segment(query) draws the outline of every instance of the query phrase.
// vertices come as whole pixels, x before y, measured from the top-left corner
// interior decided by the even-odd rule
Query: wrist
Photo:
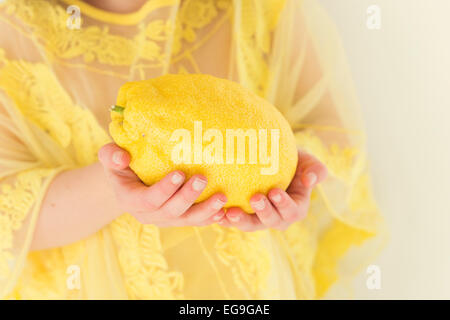
[[[113,187],[108,178],[107,173],[99,162],[95,163],[96,164],[91,165],[89,169],[93,170],[92,174],[96,176],[95,177],[96,184],[94,192],[95,192],[97,201],[102,204],[106,214],[110,217],[111,221],[117,218],[124,213],[120,206],[118,201]]]

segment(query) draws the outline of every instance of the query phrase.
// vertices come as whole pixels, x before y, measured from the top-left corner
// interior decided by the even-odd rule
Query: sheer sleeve
[[[328,17],[314,1],[303,1],[300,9],[290,11],[295,23],[295,31],[290,33],[295,38],[284,40],[291,43],[293,56],[284,61],[292,61],[286,65],[287,70],[278,70],[283,74],[288,74],[279,85],[282,89],[276,98],[294,130],[299,146],[312,152],[326,164],[330,172],[330,177],[318,190],[334,217],[353,226],[369,231],[376,230],[379,217],[377,207],[371,195],[365,144],[365,137],[360,107],[354,91],[350,74],[338,36]],[[288,6],[298,4],[300,2],[290,2]],[[280,24],[283,28],[283,21],[288,19],[281,19]],[[287,34],[280,30],[280,34]]]
[[[289,256],[294,257],[292,262],[299,271],[299,282],[303,288],[298,296],[307,298],[322,297],[337,281],[344,286],[334,286],[329,294],[333,297],[333,291],[345,289],[356,272],[366,265],[381,248],[385,240],[383,222],[371,192],[363,124],[358,103],[339,38],[329,18],[315,0],[287,0],[283,9],[278,12],[272,8],[266,18],[262,17],[255,23],[253,39],[241,35],[237,50],[248,56],[242,61],[255,61],[259,58],[267,61],[267,69],[259,67],[257,77],[251,77],[255,72],[249,63],[238,66],[240,78],[249,87],[258,91],[280,109],[292,126],[299,148],[308,151],[320,159],[329,169],[329,177],[313,192],[309,216],[305,222],[292,226],[283,236]],[[258,46],[261,26],[272,33],[271,49]],[[278,17],[278,23],[271,29],[274,24],[269,17]],[[350,293],[339,292],[340,297]],[[263,78],[264,82],[254,80]]]
[[[48,162],[42,150],[42,141],[36,140],[36,129],[21,116],[14,104],[0,87],[0,218],[0,296],[4,297],[13,287],[27,256],[32,238],[35,223],[42,199],[48,186],[52,179],[63,167]]]
[[[61,117],[49,108],[53,106],[64,106],[65,102],[58,93],[58,86],[54,85],[48,68],[44,62],[45,58],[24,30],[27,27],[16,20],[13,25],[11,18],[7,19],[3,7],[0,13],[0,147],[0,297],[9,297],[19,278],[28,258],[35,225],[43,198],[53,178],[61,171],[72,167],[76,163],[66,147],[70,138],[67,126],[62,125]]]
[[[380,249],[385,240],[383,222],[372,194],[365,145],[365,137],[360,107],[353,89],[351,77],[338,36],[330,20],[315,0],[289,1],[280,22],[276,40],[283,46],[292,46],[283,52],[293,55],[282,60],[287,63],[274,69],[280,75],[276,99],[290,122],[295,133],[299,148],[305,149],[319,158],[329,169],[329,177],[314,192],[310,213],[317,216],[320,222],[316,231],[317,250],[315,254],[312,270],[314,278],[316,296],[321,297],[338,280],[343,286],[336,286],[329,294],[347,287],[357,270],[367,264]],[[327,212],[329,215],[320,215],[315,212]],[[289,21],[294,21],[294,25],[288,26]],[[273,62],[278,60],[275,54]]]

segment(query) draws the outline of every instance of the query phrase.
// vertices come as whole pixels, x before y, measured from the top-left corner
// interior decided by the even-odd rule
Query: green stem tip
[[[121,114],[122,114],[125,108],[117,105],[114,105],[111,107],[111,111],[117,112]]]

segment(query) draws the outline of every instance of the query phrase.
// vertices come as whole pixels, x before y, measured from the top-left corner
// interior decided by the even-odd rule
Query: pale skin
[[[271,228],[283,230],[293,223],[304,219],[308,211],[311,192],[314,187],[327,177],[327,168],[313,156],[303,151],[298,151],[298,166],[294,177],[286,191],[279,189],[272,189],[266,194],[255,194],[249,201],[255,213],[250,215],[239,208],[224,209],[227,199],[225,194],[217,193],[201,203],[194,203],[207,185],[207,176],[195,175],[187,179],[182,171],[170,172],[160,181],[150,186],[145,185],[129,167],[130,155],[113,142],[102,147],[98,154],[99,162],[86,167],[67,171],[60,174],[53,180],[42,203],[32,243],[32,250],[38,250],[62,246],[81,240],[100,230],[125,212],[130,213],[141,223],[155,225],[159,227],[204,226],[217,223],[225,227],[235,227],[244,231],[253,231]],[[109,0],[99,2],[98,6],[105,10],[126,13],[135,11],[144,1],[127,1]],[[97,5],[97,1],[88,1],[93,5]]]

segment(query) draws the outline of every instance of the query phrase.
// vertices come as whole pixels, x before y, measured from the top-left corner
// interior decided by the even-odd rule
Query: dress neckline
[[[149,0],[139,9],[131,13],[117,13],[104,10],[96,7],[88,3],[81,0],[61,0],[65,3],[69,5],[75,5],[79,7],[82,15],[86,15],[98,20],[109,23],[120,25],[134,25],[138,23],[144,19],[146,15],[155,10],[159,8],[172,5],[176,5],[180,0]]]

